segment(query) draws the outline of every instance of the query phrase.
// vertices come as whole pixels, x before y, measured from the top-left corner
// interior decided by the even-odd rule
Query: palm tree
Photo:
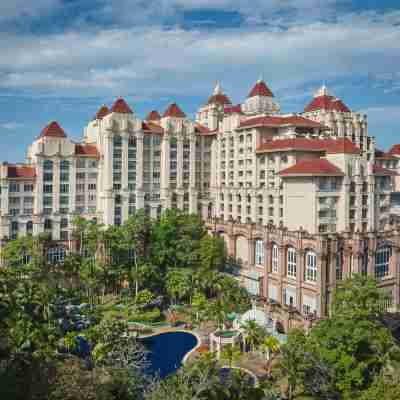
[[[215,300],[209,304],[210,308],[209,314],[210,313],[212,317],[212,318],[217,324],[218,328],[223,328],[227,317],[228,312],[228,308],[226,303],[220,299]]]
[[[241,355],[242,354],[240,349],[239,346],[235,345],[235,346],[231,345],[227,345],[225,346],[224,346],[222,351],[221,354],[221,359],[227,362],[230,368],[240,359]]]
[[[265,334],[263,328],[259,325],[253,320],[247,320],[242,326],[244,333],[246,343],[248,343],[251,351],[255,351],[256,347],[260,345]]]
[[[266,367],[268,376],[270,376],[271,363],[273,359],[272,355],[276,354],[279,350],[279,342],[274,336],[270,335],[264,339],[264,340],[261,345],[261,347],[263,351],[266,355]]]

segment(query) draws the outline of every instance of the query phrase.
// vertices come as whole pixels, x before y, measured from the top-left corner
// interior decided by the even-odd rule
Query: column
[[[53,187],[53,203],[52,208],[53,214],[55,213],[59,213],[60,203],[60,158],[56,158],[53,162],[53,183],[52,181]]]
[[[264,291],[263,296],[268,299],[269,297],[269,277],[271,262],[271,252],[272,250],[271,243],[266,240],[264,240],[264,282],[263,287],[264,285]]]
[[[164,208],[170,208],[171,204],[169,193],[169,187],[170,165],[170,140],[169,133],[165,132],[162,140],[161,147],[161,172],[160,183],[161,191],[160,189],[161,201]]]
[[[103,204],[104,208],[103,221],[105,225],[112,225],[114,222],[114,212],[113,189],[113,145],[112,141],[113,139],[113,135],[111,131],[108,131],[105,136],[105,140],[104,163],[104,172],[103,176],[104,180],[103,192],[104,202]]]
[[[36,172],[37,174],[36,179],[36,183],[34,189],[34,214],[39,215],[37,214],[42,214],[43,210],[43,159],[40,157],[37,158]],[[7,192],[8,190],[8,184],[7,186]],[[3,205],[3,199],[2,201],[2,207]],[[7,204],[7,210],[8,208],[8,202]],[[7,200],[8,198],[8,193],[7,195]]]
[[[75,212],[76,206],[76,165],[77,159],[75,158],[71,158],[70,163],[70,167],[69,174],[70,172],[69,183],[70,188],[69,193],[69,214],[71,214]]]
[[[326,272],[329,267],[327,264],[329,259],[326,254],[322,254],[321,256],[317,257],[317,266],[319,265],[317,276],[317,280],[318,290],[320,294],[318,297],[318,301],[320,302],[319,309],[319,314],[324,317],[327,313],[326,307],[327,287],[328,287],[327,282]]]
[[[286,246],[282,245],[279,245],[279,273],[280,277],[278,285],[278,301],[283,305],[284,300],[283,297],[283,287],[282,283],[286,276]]]
[[[251,218],[254,223],[258,224],[258,207],[257,196],[255,192],[254,191],[251,195],[251,204],[250,202],[251,208]]]
[[[255,265],[255,239],[251,238],[249,239],[247,239],[248,251],[248,260],[249,268],[254,267]]]
[[[178,135],[177,140],[177,189],[182,191],[183,187],[183,137]]]
[[[121,194],[122,209],[121,210],[122,216],[121,214],[122,223],[128,219],[128,205],[129,201],[128,178],[128,150],[129,132],[126,131],[122,133],[122,156],[121,185],[122,189]]]
[[[193,134],[189,138],[190,151],[189,156],[189,213],[197,213],[197,201],[196,178],[196,138]]]
[[[144,209],[144,203],[143,180],[143,173],[144,157],[143,132],[137,132],[136,135],[136,193],[136,210]]]
[[[219,173],[218,159],[217,155],[218,149],[217,138],[213,136],[211,147],[211,160],[210,181],[210,185],[211,191],[215,190],[218,185],[217,184],[217,177]]]
[[[297,257],[296,286],[296,302],[297,308],[301,313],[302,309],[302,289],[304,280],[305,270],[305,250],[303,249],[298,249],[297,252]]]

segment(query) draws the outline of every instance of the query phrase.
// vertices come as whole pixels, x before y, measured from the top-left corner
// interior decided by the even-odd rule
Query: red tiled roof
[[[75,155],[79,156],[98,157],[99,157],[99,154],[96,145],[88,144],[76,144],[75,147]]]
[[[46,137],[54,137],[65,138],[66,136],[65,132],[64,131],[56,121],[52,121],[44,128],[39,136],[39,138]]]
[[[103,105],[98,111],[96,114],[95,119],[102,119],[107,115],[111,112],[110,111],[109,108],[105,105]]]
[[[338,99],[333,96],[325,95],[320,96],[316,97],[305,107],[304,111],[309,112],[317,110],[334,110],[342,112],[350,112],[350,110],[342,101]]]
[[[273,97],[273,93],[271,91],[267,86],[264,81],[257,81],[257,82],[250,92],[248,96],[248,98],[256,96],[260,96]]]
[[[389,150],[388,154],[393,155],[400,155],[400,144],[395,144],[395,146],[394,144],[390,150]]]
[[[211,104],[231,105],[231,100],[224,94],[218,93],[220,94],[215,94],[209,97],[208,102],[206,103]]]
[[[329,154],[359,154],[360,150],[347,138],[335,139],[318,139],[296,138],[291,139],[280,139],[268,141],[260,145],[257,149],[257,153],[280,151],[310,151],[325,152]]]
[[[397,157],[389,153],[387,153],[381,150],[377,149],[375,149],[375,159],[388,160],[397,160]]]
[[[179,107],[176,103],[171,103],[173,104],[170,104],[165,112],[164,111],[163,117],[167,117],[184,118],[186,117],[186,115]]]
[[[360,153],[360,149],[356,146],[347,138],[342,138],[338,139],[326,139],[327,145],[326,152],[329,154],[358,154]]]
[[[149,121],[159,121],[161,118],[161,116],[158,111],[154,110],[153,110],[147,115],[146,120]]]
[[[301,161],[294,165],[279,172],[280,176],[301,175],[308,175],[312,176],[319,175],[342,176],[345,174],[333,164],[325,159],[314,159],[312,160],[305,160]]]
[[[7,177],[10,178],[19,178],[30,179],[35,178],[36,174],[35,168],[34,166],[9,164],[7,166]]]
[[[373,167],[373,173],[376,175],[391,175],[393,176],[398,174],[395,171],[384,168],[376,164],[374,164]]]
[[[146,133],[162,134],[164,133],[164,129],[159,125],[150,121],[146,122],[142,122],[142,128],[145,134]]]
[[[132,110],[125,101],[124,99],[120,98],[118,98],[114,103],[111,109],[111,111],[116,113],[131,114],[134,112]]]
[[[227,114],[238,113],[242,113],[241,106],[242,105],[238,104],[237,105],[225,107],[224,109],[224,113]]]
[[[269,116],[255,117],[244,120],[240,123],[239,128],[260,126],[258,127],[280,127],[285,125],[290,126],[320,128],[320,129],[325,128],[323,125],[310,119],[305,118],[300,116],[295,115],[286,117],[282,116]]]
[[[200,133],[202,135],[208,136],[215,135],[217,134],[217,130],[214,130],[212,131],[208,128],[203,125],[199,124],[196,124],[195,127],[195,131],[196,133]]]

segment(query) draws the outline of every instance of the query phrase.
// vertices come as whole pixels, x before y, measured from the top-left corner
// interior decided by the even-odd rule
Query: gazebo
[[[234,346],[242,341],[242,334],[239,330],[233,329],[235,330],[216,330],[210,334],[210,348],[211,352],[217,352],[217,358],[220,359],[221,350],[224,345],[229,345]]]

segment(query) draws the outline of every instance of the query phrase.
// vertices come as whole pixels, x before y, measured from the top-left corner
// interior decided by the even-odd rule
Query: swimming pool
[[[173,373],[182,365],[182,361],[185,355],[193,349],[197,345],[198,341],[196,336],[188,332],[178,331],[180,332],[174,332],[162,333],[157,335],[142,339],[142,342],[149,352],[148,359],[149,365],[146,371],[149,374],[159,376],[161,379]]]

